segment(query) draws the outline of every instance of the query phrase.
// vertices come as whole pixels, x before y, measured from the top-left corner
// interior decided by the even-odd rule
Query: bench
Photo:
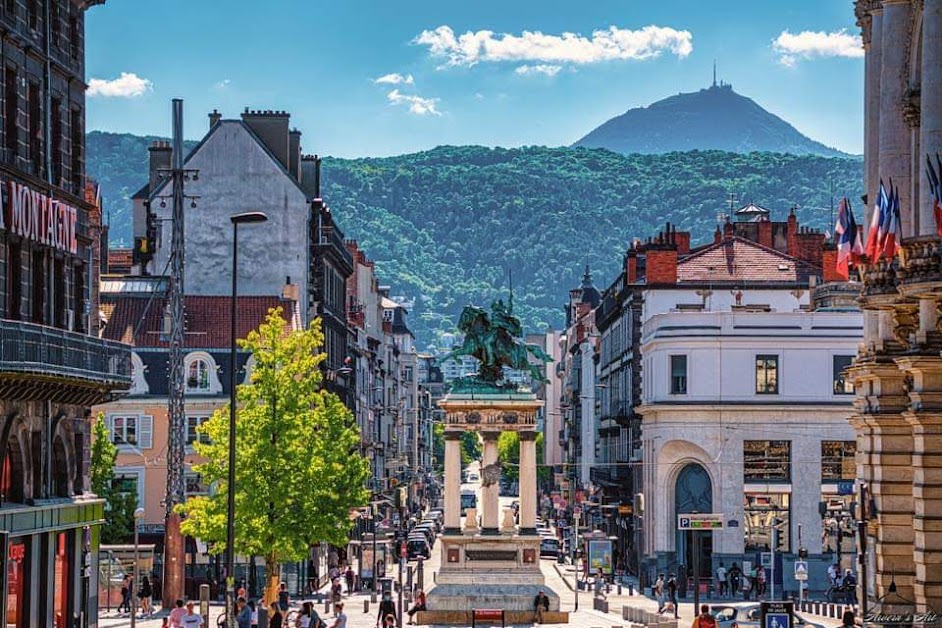
[[[488,622],[500,621],[502,628],[505,628],[505,611],[500,609],[472,609],[472,628],[476,628],[477,621]]]

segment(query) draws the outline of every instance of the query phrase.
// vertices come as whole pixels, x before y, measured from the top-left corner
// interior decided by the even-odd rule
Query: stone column
[[[932,235],[936,234],[933,210],[933,199],[925,172],[925,164],[926,154],[930,155],[934,166],[936,153],[942,153],[942,0],[923,0],[922,25],[922,51],[920,107],[919,152],[916,156],[916,160],[921,179],[919,206],[921,221],[921,235]]]
[[[910,395],[912,402],[912,410],[904,415],[913,429],[913,480],[915,549],[914,553],[915,571],[914,596],[918,612],[925,612],[939,607],[942,602],[942,521],[938,518],[942,510],[942,357],[936,355],[897,359],[898,364],[912,374],[912,388]]]
[[[460,499],[461,485],[461,444],[462,430],[445,430],[444,499],[445,522],[444,535],[456,535],[461,533],[461,525],[460,521],[461,515]]]
[[[519,432],[520,451],[519,460],[519,535],[536,535],[535,520],[537,505],[536,501],[537,483],[536,448],[536,432],[532,431]]]
[[[499,470],[497,441],[500,433],[495,431],[482,431],[483,443],[482,468],[482,502],[481,506],[482,512],[482,535],[499,535]]]
[[[882,41],[889,45],[882,46],[881,65],[879,135],[880,140],[879,155],[879,176],[888,187],[891,177],[894,185],[899,188],[903,238],[914,236],[915,217],[911,203],[911,168],[912,132],[903,115],[903,104],[908,86],[908,78],[903,69],[907,67],[906,53],[911,48],[904,43],[909,40],[912,15],[912,0],[883,0]]]
[[[882,49],[882,7],[869,12],[870,24],[864,35],[864,47],[866,51],[865,62],[864,144],[865,148],[865,192],[868,197],[867,206],[861,214],[865,229],[869,228],[870,221],[868,211],[872,211],[876,201],[879,181],[880,119],[880,92]],[[866,38],[869,33],[869,42]]]
[[[871,489],[877,511],[870,525],[874,533],[876,561],[876,594],[879,598],[888,592],[891,580],[895,580],[899,594],[913,600],[914,562],[914,534],[913,523],[914,509],[912,480],[913,476],[912,458],[913,444],[912,429],[903,414],[908,409],[909,398],[906,392],[905,374],[895,363],[870,364],[871,382],[868,399],[869,404],[867,422],[872,429],[871,476]]]

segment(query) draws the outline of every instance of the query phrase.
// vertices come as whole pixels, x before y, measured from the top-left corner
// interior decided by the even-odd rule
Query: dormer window
[[[189,390],[202,391],[209,391],[209,367],[205,360],[199,359],[195,359],[189,363],[187,378],[187,387]]]

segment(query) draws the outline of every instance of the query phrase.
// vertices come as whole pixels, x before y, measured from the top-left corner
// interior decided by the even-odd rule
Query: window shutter
[[[153,449],[153,416],[140,416],[138,419],[138,449]]]

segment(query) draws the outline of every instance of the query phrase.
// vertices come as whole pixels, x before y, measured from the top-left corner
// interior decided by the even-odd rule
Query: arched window
[[[194,359],[189,363],[187,375],[187,386],[188,390],[209,391],[209,367],[205,360],[199,359]]]
[[[61,436],[57,436],[54,441],[53,450],[53,485],[54,495],[58,497],[70,497],[69,479],[70,475],[69,470],[68,458],[66,453],[65,444]]]
[[[185,356],[184,368],[186,391],[190,393],[205,394],[218,394],[222,392],[222,387],[217,370],[216,362],[210,354],[204,351],[195,351]]]
[[[3,465],[0,471],[0,501],[4,502],[25,503],[25,496],[24,492],[26,480],[24,472],[24,464],[23,451],[17,437],[11,436],[7,444],[6,455],[3,460]]]

